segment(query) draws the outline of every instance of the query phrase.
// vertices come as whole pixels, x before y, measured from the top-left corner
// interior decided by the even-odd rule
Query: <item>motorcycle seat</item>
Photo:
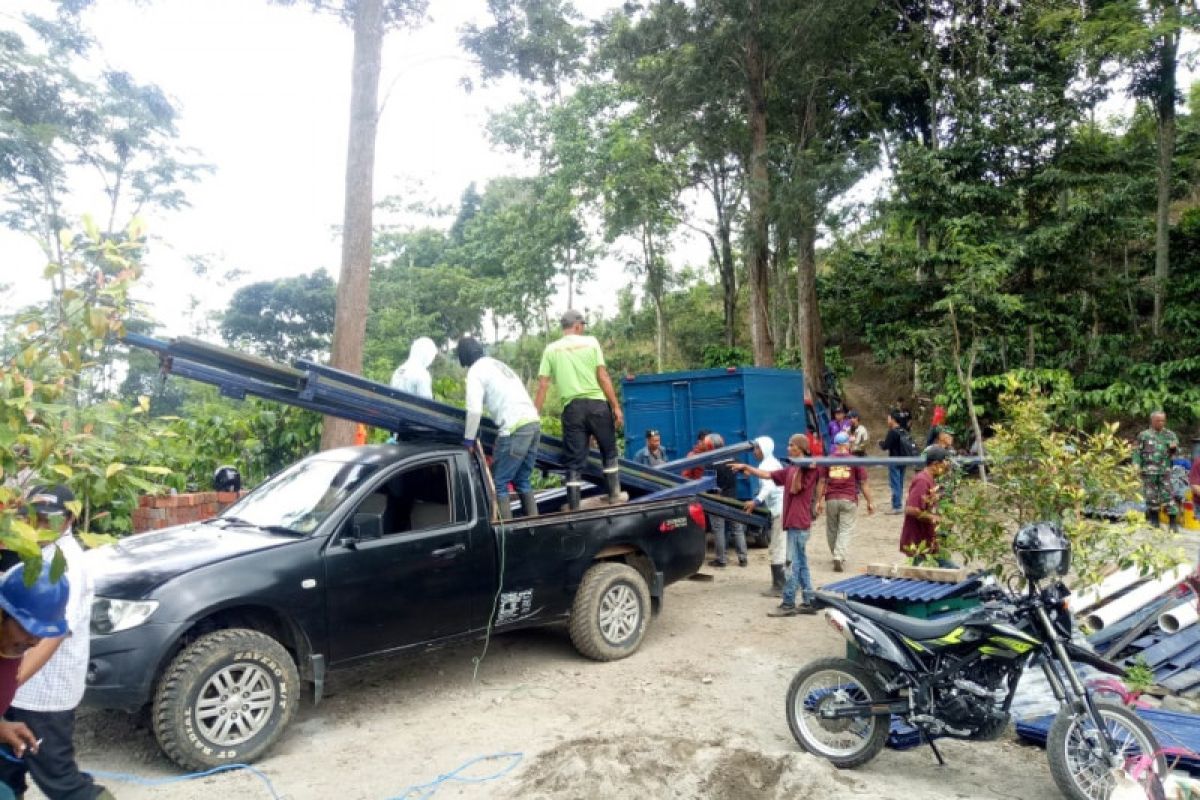
[[[853,601],[845,601],[845,605],[855,613],[880,624],[911,639],[919,641],[939,638],[948,634],[976,615],[978,609],[970,609],[959,611],[930,620],[924,620],[888,611],[869,605]]]

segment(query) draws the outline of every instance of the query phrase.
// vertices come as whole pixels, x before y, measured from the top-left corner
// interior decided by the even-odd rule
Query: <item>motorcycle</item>
[[[1122,670],[1072,642],[1072,619],[1065,602],[1070,592],[1060,579],[1070,568],[1070,544],[1056,524],[1042,523],[1022,527],[1013,543],[1025,581],[1025,591],[1004,589],[991,577],[976,578],[979,606],[930,620],[917,619],[820,591],[812,604],[823,608],[826,621],[858,649],[861,659],[823,658],[800,668],[787,694],[787,717],[792,733],[802,748],[844,769],[868,763],[884,747],[893,714],[917,729],[938,760],[945,763],[932,737],[941,736],[978,741],[997,739],[1008,727],[1012,702],[1020,676],[1036,657],[1060,706],[1045,746],[1052,776],[1061,793],[1072,800],[1108,800],[1122,772],[1138,757],[1151,756],[1153,772],[1164,777],[1168,770],[1153,732],[1137,715],[1119,703],[1098,699],[1084,684],[1072,663],[1086,663],[1118,676]]]

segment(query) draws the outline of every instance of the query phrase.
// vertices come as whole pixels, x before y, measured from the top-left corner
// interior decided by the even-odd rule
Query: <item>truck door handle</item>
[[[465,552],[466,548],[465,544],[460,543],[452,546],[438,549],[431,552],[432,557],[445,558],[451,558],[455,557],[461,553]]]

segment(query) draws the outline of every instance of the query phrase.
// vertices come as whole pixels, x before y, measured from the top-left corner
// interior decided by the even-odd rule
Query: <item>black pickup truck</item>
[[[307,457],[267,481],[215,519],[131,537],[87,553],[96,583],[86,704],[133,711],[150,704],[153,729],[163,751],[182,767],[200,769],[256,759],[279,737],[298,706],[302,680],[311,684],[318,702],[327,671],[386,654],[413,652],[502,631],[569,620],[570,639],[582,655],[599,660],[617,660],[635,652],[666,585],[694,574],[704,561],[704,511],[686,498],[545,515],[493,525],[483,468],[475,454],[447,445],[404,443],[339,449]]]

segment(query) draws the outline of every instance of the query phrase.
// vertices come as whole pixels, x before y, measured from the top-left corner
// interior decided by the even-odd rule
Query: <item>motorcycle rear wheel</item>
[[[890,727],[890,717],[866,715],[860,717],[833,719],[821,718],[820,708],[840,703],[886,703],[887,697],[872,674],[862,666],[843,658],[825,658],[813,662],[801,668],[791,682],[787,697],[787,718],[792,734],[803,749],[812,754],[826,759],[839,768],[857,767],[872,760],[884,746]]]
[[[1115,787],[1115,781],[1099,747],[1098,732],[1089,715],[1075,713],[1065,706],[1058,713],[1048,735],[1047,754],[1052,776],[1060,791],[1071,800],[1107,800]],[[1120,755],[1126,760],[1140,754],[1160,752],[1160,747],[1152,731],[1133,711],[1117,703],[1093,701]],[[1154,759],[1154,772],[1164,778],[1168,772],[1165,758],[1160,753]]]

